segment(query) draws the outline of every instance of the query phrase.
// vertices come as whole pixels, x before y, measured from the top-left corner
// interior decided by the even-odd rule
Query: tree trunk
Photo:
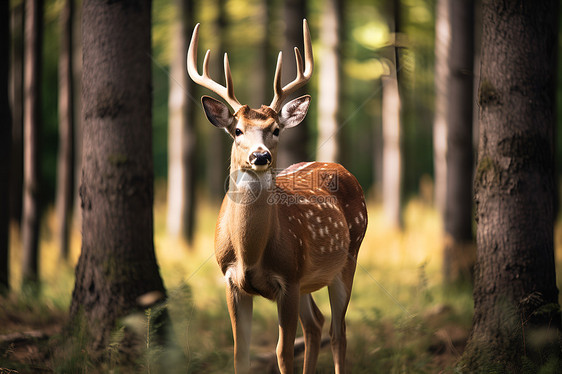
[[[448,84],[450,77],[449,59],[451,50],[451,18],[450,9],[452,0],[437,0],[436,11],[435,40],[435,108],[433,128],[434,166],[435,190],[434,188],[435,204],[439,212],[444,219],[447,184],[447,115],[448,95],[449,89]]]
[[[24,30],[24,3],[23,2],[13,7],[11,16],[12,46],[11,66],[10,75],[10,83],[11,87],[10,91],[12,122],[12,135],[10,179],[10,214],[11,220],[21,225],[23,201],[22,195],[23,187],[23,78],[23,56],[24,52],[23,48]]]
[[[474,293],[474,316],[471,334],[461,364],[463,372],[524,372],[539,372],[539,367],[547,365],[547,372],[560,372],[560,311],[555,273],[553,236],[555,183],[554,178],[554,147],[556,62],[558,43],[558,2],[554,0],[539,2],[508,2],[489,0],[483,2],[482,58],[479,90],[480,120],[480,138],[478,163],[474,183],[477,208],[477,262]]]
[[[306,17],[307,1],[303,0],[288,0],[284,2],[284,15],[285,25],[283,55],[282,65],[283,69],[282,76],[282,84],[284,85],[293,80],[296,76],[296,66],[294,53],[293,51],[294,47],[298,47],[301,54],[304,53],[304,43],[302,31],[302,22]],[[305,118],[300,125],[284,132],[282,136],[282,140],[279,144],[277,166],[280,168],[285,168],[295,163],[310,160],[311,156],[307,148],[309,140],[309,121]],[[307,85],[288,97],[286,101],[303,95],[309,92],[309,86]]]
[[[340,104],[341,76],[341,31],[343,27],[343,7],[344,5],[342,0],[328,0],[325,4],[323,11],[322,19],[321,40],[324,51],[322,57],[319,71],[318,94],[318,138],[316,159],[319,161],[332,162],[337,162],[339,158],[339,140],[338,131]]]
[[[398,83],[396,77],[395,67],[389,64],[390,70],[389,76],[382,77],[382,121],[383,143],[383,174],[382,178],[383,182],[382,188],[383,208],[388,225],[393,228],[397,229],[402,226],[401,205],[402,167],[401,142],[401,127],[400,112],[401,106]]]
[[[253,73],[249,78],[249,83],[252,88],[250,94],[250,98],[251,102],[248,104],[252,107],[259,108],[262,104],[266,105],[270,103],[273,96],[273,71],[275,64],[272,57],[272,50],[270,40],[270,27],[273,14],[273,0],[263,0],[258,3],[259,21],[259,26],[262,31],[261,39],[259,45],[259,49],[255,63]]]
[[[24,73],[25,91],[24,114],[24,184],[23,197],[22,248],[22,278],[24,286],[37,287],[39,280],[38,255],[40,222],[41,214],[39,201],[41,188],[40,175],[40,145],[42,121],[41,116],[41,86],[43,15],[43,0],[30,0],[26,2],[25,17],[25,68]]]
[[[223,132],[217,134],[214,132],[208,132],[207,159],[209,163],[207,167],[207,181],[209,194],[213,202],[220,203],[225,195],[225,183],[227,176],[227,171],[229,166],[230,148],[230,137]],[[226,4],[226,0],[218,0],[218,16],[215,23],[215,32],[218,37],[219,45],[217,49],[217,53],[212,53],[214,70],[211,76],[216,77],[216,81],[224,85],[224,68],[223,61],[226,50],[228,34],[228,17]]]
[[[11,120],[9,96],[10,49],[10,9],[9,2],[3,2],[0,6],[0,56],[2,56],[0,60],[0,116],[3,122],[0,126],[0,160],[3,160],[0,164],[0,294],[6,293],[9,288],[9,225],[10,221],[9,212],[9,182],[11,142]]]
[[[399,90],[399,52],[397,42],[400,29],[400,8],[398,0],[391,0],[392,13],[390,28],[394,34],[394,38],[389,66],[389,74],[382,77],[382,122],[383,144],[383,184],[382,188],[383,208],[388,225],[393,228],[398,229],[402,227],[402,146],[401,102]]]
[[[450,75],[448,81],[446,109],[447,113],[446,194],[444,217],[445,245],[444,252],[444,277],[446,282],[469,281],[472,277],[472,270],[475,259],[475,249],[473,245],[472,224],[472,213],[473,201],[472,192],[473,170],[473,145],[472,141],[473,125],[473,101],[474,21],[474,5],[472,0],[449,1],[449,11],[451,30],[448,61]]]
[[[74,197],[74,110],[73,67],[73,22],[74,0],[66,0],[60,15],[60,39],[59,62],[59,145],[57,169],[56,213],[58,226],[57,237],[61,259],[67,260],[69,255],[69,248],[70,230],[72,219],[72,212]]]
[[[172,42],[175,53],[171,66],[170,77],[168,149],[169,154],[168,179],[168,197],[167,228],[170,235],[177,238],[181,236],[191,243],[193,237],[195,202],[194,198],[195,182],[196,153],[195,149],[197,132],[194,120],[194,104],[190,101],[189,96],[195,86],[187,76],[186,65],[186,48],[189,40],[188,35],[193,28],[193,0],[177,0],[176,5],[178,10]]]
[[[70,310],[73,321],[82,316],[87,322],[87,333],[93,338],[89,343],[95,352],[103,352],[109,342],[110,334],[116,326],[117,321],[144,306],[147,293],[155,295],[154,299],[163,299],[165,292],[155,256],[153,240],[153,169],[151,121],[152,114],[151,81],[151,4],[150,0],[101,2],[93,0],[85,0],[83,4],[82,32],[83,48],[82,104],[83,131],[83,163],[81,193],[82,203],[82,250],[76,269],[76,278]]]

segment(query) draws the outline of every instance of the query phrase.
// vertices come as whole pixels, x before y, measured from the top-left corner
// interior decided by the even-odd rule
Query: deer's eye
[[[238,136],[243,134],[243,132],[238,128],[236,128],[235,131],[235,135]]]
[[[279,128],[277,128],[273,131],[273,135],[276,136],[278,136],[280,131],[279,132]]]

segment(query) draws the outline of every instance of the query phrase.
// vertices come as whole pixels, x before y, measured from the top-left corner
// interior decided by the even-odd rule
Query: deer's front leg
[[[233,285],[228,280],[226,290],[226,295],[233,333],[234,341],[234,352],[235,370],[236,374],[245,374],[250,372],[250,351],[251,329],[253,303],[252,296],[240,291],[237,287]]]
[[[280,372],[283,374],[288,374],[293,373],[294,347],[298,317],[299,305],[299,287],[296,283],[295,285],[288,285],[285,293],[279,296],[277,301],[278,307],[279,335],[278,345],[276,350]]]

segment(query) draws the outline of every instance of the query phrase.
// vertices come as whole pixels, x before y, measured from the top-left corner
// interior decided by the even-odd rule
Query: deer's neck
[[[272,172],[261,172],[247,171],[239,169],[232,172],[230,181],[228,201],[228,228],[230,237],[235,250],[237,258],[246,267],[252,266],[259,262],[267,245],[277,234],[278,218],[276,205],[271,203],[269,198],[275,186],[275,178]]]

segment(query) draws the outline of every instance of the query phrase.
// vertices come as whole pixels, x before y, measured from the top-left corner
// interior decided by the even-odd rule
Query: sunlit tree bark
[[[320,38],[322,43],[323,51],[319,66],[318,97],[318,138],[316,159],[320,161],[337,162],[339,157],[339,138],[338,131],[340,104],[341,76],[341,38],[343,23],[343,0],[329,0],[324,3]]]
[[[436,11],[435,36],[435,107],[433,129],[434,167],[435,191],[434,189],[435,204],[442,217],[444,216],[447,185],[447,126],[448,84],[450,77],[449,59],[451,48],[451,21],[450,8],[451,0],[437,0]]]
[[[402,224],[402,148],[401,100],[398,81],[400,69],[398,38],[400,30],[400,2],[396,0],[389,1],[391,11],[390,26],[393,36],[393,44],[388,62],[389,74],[382,77],[382,123],[383,157],[382,191],[383,207],[386,219],[390,227],[401,228]]]
[[[174,237],[183,237],[190,243],[193,238],[195,203],[196,170],[196,155],[195,151],[197,132],[194,120],[194,104],[189,97],[195,86],[187,76],[186,66],[186,50],[188,42],[188,36],[193,28],[193,0],[176,0],[177,13],[172,41],[174,54],[170,75],[168,149],[168,200],[167,223],[168,233]]]
[[[400,228],[402,223],[401,212],[402,165],[401,142],[401,125],[400,112],[401,106],[398,83],[394,65],[389,65],[390,70],[390,74],[381,78],[382,82],[382,111],[383,157],[382,189],[383,207],[386,220],[391,227],[396,228]]]
[[[285,28],[284,35],[282,84],[284,85],[293,80],[296,75],[296,67],[293,49],[297,46],[303,54],[304,43],[302,31],[302,20],[306,17],[307,1],[303,0],[288,0],[284,2],[284,14]],[[281,134],[282,140],[279,144],[277,163],[277,167],[284,168],[298,162],[310,160],[313,156],[308,153],[307,148],[309,140],[309,121],[305,118],[299,126],[290,129]],[[287,98],[287,101],[296,97],[303,95],[310,89],[306,86]]]
[[[561,372],[560,355],[560,310],[555,272],[553,227],[555,219],[554,204],[556,191],[554,177],[554,148],[556,64],[558,44],[558,1],[553,0],[540,2],[485,0],[483,4],[482,54],[479,91],[480,119],[480,136],[477,168],[474,181],[477,210],[477,261],[474,286],[474,315],[471,333],[460,367],[465,372],[540,372],[539,368],[544,367],[544,372]]]

